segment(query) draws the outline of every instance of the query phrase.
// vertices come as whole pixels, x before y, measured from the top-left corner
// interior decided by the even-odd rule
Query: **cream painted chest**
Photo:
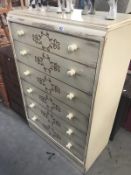
[[[30,127],[52,144],[69,159],[83,172],[87,171],[108,143],[109,138],[115,116],[125,78],[129,61],[131,56],[131,19],[129,15],[118,14],[118,20],[112,21],[105,21],[106,14],[99,12],[94,16],[81,16],[81,10],[75,10],[71,15],[63,14],[57,14],[54,12],[42,12],[23,10],[9,12],[8,21],[12,41],[17,69],[27,117]]]

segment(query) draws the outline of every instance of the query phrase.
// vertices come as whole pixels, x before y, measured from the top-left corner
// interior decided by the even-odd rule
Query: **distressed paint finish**
[[[92,93],[90,94],[83,93],[82,91],[76,89],[71,87],[71,86],[64,83],[56,79],[51,77],[46,74],[36,71],[36,70],[21,63],[19,63],[19,70],[21,78],[22,79],[32,84],[36,87],[53,96],[59,100],[72,107],[83,114],[87,115],[88,114],[90,110],[92,97]],[[70,100],[66,98],[69,93],[73,93],[75,95],[74,99]],[[28,70],[32,73],[28,76],[24,76],[24,74],[23,73],[27,70]]]
[[[54,114],[59,117],[66,121],[66,122],[71,124],[72,126],[76,127],[80,130],[84,132],[87,130],[89,117],[89,112],[86,116],[82,114],[74,109],[63,103],[50,95],[45,93],[32,85],[24,81],[22,81],[22,85],[24,90],[24,94],[29,97],[33,100],[41,105],[41,106]],[[71,121],[66,118],[66,117],[69,113],[73,113],[75,118],[75,120],[71,120]],[[28,94],[27,91],[28,88],[32,88],[34,92],[32,94]]]
[[[97,12],[95,16],[82,16],[80,10],[76,10],[70,15],[63,14],[59,15],[54,12],[31,12],[26,10],[10,12],[8,18],[10,33],[12,32],[12,40],[21,89],[27,116],[30,127],[43,137],[61,152],[78,168],[83,172],[87,171],[108,143],[109,138],[115,115],[119,101],[131,53],[130,45],[131,41],[131,19],[129,15],[118,14],[117,19],[113,21],[109,21],[105,20],[107,13]],[[86,77],[76,80],[72,84],[68,77],[61,78],[67,64],[74,65],[79,69],[83,69]],[[33,50],[31,54],[32,60],[28,55],[26,63],[26,59],[19,55],[19,49],[21,49],[21,45]],[[68,137],[62,133],[63,139],[61,136],[60,132],[63,132],[65,127],[69,127],[75,130],[74,135]],[[75,114],[76,120],[67,121],[66,117],[67,113],[71,113]],[[27,35],[20,37],[15,33],[16,29],[20,30],[24,30]],[[70,100],[66,99],[69,92],[75,94],[75,98]],[[30,109],[27,107],[31,102],[38,104],[35,108]],[[76,49],[71,53],[68,52],[68,45],[73,44],[71,48]],[[35,122],[31,118],[37,113],[39,120]],[[34,90],[32,94],[27,93],[27,87]],[[53,128],[46,129],[53,124]],[[64,67],[59,59],[63,60]],[[75,82],[79,83],[77,88]],[[92,85],[89,79],[92,79]],[[46,119],[48,115],[49,121]],[[24,71],[27,76],[24,76]],[[72,95],[67,97],[72,98]],[[79,45],[78,49],[75,48]],[[43,36],[45,41],[43,42]],[[85,87],[85,93],[83,91]],[[89,71],[89,69],[94,71]]]
[[[68,60],[59,56],[49,53],[43,51],[32,47],[28,46],[25,47],[25,45],[15,41],[15,47],[18,60],[23,63],[49,75],[62,81],[63,82],[65,82],[78,89],[88,93],[91,93],[92,91],[94,81],[95,73],[95,67],[86,66],[70,60]],[[25,56],[21,56],[19,52],[23,50],[25,50],[29,53]],[[75,75],[69,76],[68,73],[71,69],[74,69],[75,71]],[[88,84],[85,82],[89,82]]]
[[[66,145],[69,141],[70,143],[70,139],[69,139],[66,137],[59,131],[55,129],[54,131],[52,127],[51,129],[50,126],[48,122],[44,119],[42,120],[40,117],[35,123],[33,122],[36,125],[50,136],[60,144],[66,149]],[[83,147],[77,145],[73,147],[71,152],[77,157],[81,160],[83,160],[84,154],[84,149],[81,148]],[[31,121],[32,116],[36,115],[30,110],[28,110],[29,122],[32,122],[32,119]],[[71,143],[74,145],[77,143],[72,140]]]
[[[59,55],[63,57],[65,57],[74,61],[80,62],[80,63],[93,66],[96,67],[98,56],[99,51],[99,47],[100,43],[99,42],[95,42],[91,40],[82,40],[84,39],[68,36],[66,36],[66,41],[65,39],[65,35],[59,33],[57,34],[53,32],[39,29],[30,27],[28,26],[24,26],[17,24],[16,24],[11,25],[11,26],[13,33],[13,38],[18,41],[31,45],[44,51]],[[78,49],[74,52],[69,52],[68,50],[68,46],[74,43],[75,43],[78,47]],[[25,30],[25,34],[23,37],[19,37],[16,32],[22,29],[24,32]],[[85,47],[87,48],[89,49],[85,49]]]

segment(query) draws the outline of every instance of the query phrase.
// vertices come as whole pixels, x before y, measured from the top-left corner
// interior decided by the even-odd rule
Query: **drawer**
[[[97,61],[99,54],[100,43],[98,41],[94,41],[86,39],[83,39],[62,34],[45,30],[27,26],[14,23],[10,23],[11,28],[13,37],[14,39],[23,43],[25,43],[41,49],[47,52],[54,53],[56,54],[81,63],[92,66],[92,67],[96,67]]]
[[[32,68],[20,63],[18,63],[21,78],[32,84],[38,88],[51,95],[55,97],[65,103],[79,111],[86,115],[89,113],[91,105],[91,101],[92,97],[90,94],[90,96],[74,88],[53,78],[43,73],[41,73]]]
[[[88,127],[88,123],[89,117],[88,119],[89,114],[86,116],[83,115],[77,111],[72,108],[71,108],[67,105],[66,105],[55,98],[43,92],[37,88],[36,88],[30,84],[24,81],[22,81],[22,84],[23,90],[26,96],[27,96],[31,99],[39,104],[42,108],[46,109],[57,116],[65,121],[70,125],[74,127],[83,132],[86,132]],[[45,113],[41,108],[41,115],[44,115]],[[32,89],[32,91],[33,92],[29,93],[26,91],[30,89]]]
[[[56,130],[51,126],[50,125],[47,121],[43,121],[39,116],[36,121],[32,121],[32,118],[35,118],[35,114],[30,110],[28,110],[28,114],[29,120],[30,121],[39,127],[47,134],[57,142],[62,145],[65,149],[73,154],[78,158],[83,161],[84,157],[84,149],[74,143],[71,139],[71,138],[64,137],[64,135],[60,132],[59,132]]]
[[[95,69],[90,67],[85,66],[76,62],[65,59],[56,55],[52,55],[51,53],[47,53],[39,49],[31,47],[27,45],[15,41],[15,47],[17,58],[20,61],[34,68],[51,76],[72,86],[81,90],[85,92],[92,92],[94,81],[95,73]],[[26,53],[24,56],[23,53]]]
[[[35,115],[36,119],[38,117],[42,119],[40,120],[44,122],[48,122],[48,123],[53,129],[57,130],[58,134],[60,132],[63,136],[71,139],[79,146],[83,148],[84,148],[84,147],[86,143],[86,133],[88,132],[82,132],[69,124],[69,121],[68,123],[64,120],[63,120],[59,117],[54,114],[41,106],[33,100],[26,96],[25,97],[26,102],[27,110],[31,110]],[[30,105],[34,104],[35,104],[34,108],[30,108]]]

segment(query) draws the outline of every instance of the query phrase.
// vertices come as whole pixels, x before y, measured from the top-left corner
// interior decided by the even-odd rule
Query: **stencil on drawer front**
[[[30,98],[34,101],[38,103],[41,107],[42,105],[41,114],[45,114],[45,109],[51,113],[54,114],[68,123],[79,130],[80,130],[84,132],[88,131],[87,130],[89,117],[89,112],[87,116],[82,115],[82,114],[66,105],[55,98],[45,93],[37,88],[36,88],[30,84],[24,81],[22,81],[22,84],[25,95],[26,96]],[[32,93],[29,93],[29,89],[33,90],[32,91]]]
[[[51,60],[48,54],[43,53],[41,57],[37,56],[35,56],[35,61],[37,64],[42,66],[45,72],[51,74],[51,72],[56,71],[56,72],[60,72],[60,67],[58,63],[51,61]]]
[[[25,43],[38,48],[42,50],[46,50],[46,52],[48,52],[62,56],[62,57],[70,59],[86,65],[90,65],[91,66],[96,67],[98,58],[99,56],[100,42],[87,39],[83,39],[71,36],[45,30],[27,26],[14,23],[12,23],[10,24],[11,28],[13,37],[13,39],[22,42],[20,43]],[[25,35],[19,36],[16,31],[20,31],[23,30]],[[42,36],[41,38],[41,33],[43,33],[44,39]]]
[[[51,38],[50,34],[46,31],[42,31],[39,33],[32,34],[32,40],[37,44],[41,45],[41,46],[44,51],[46,51],[50,52],[51,49],[55,49],[60,50],[60,42],[56,41],[58,40],[54,38]]]
[[[49,122],[49,120],[46,120],[42,121],[42,119],[37,115],[35,113],[28,109],[29,119],[35,122],[39,121],[40,124],[41,122],[41,124],[46,131],[48,131],[48,134],[55,138],[55,139],[62,140],[61,135],[60,137],[59,133],[56,133],[56,132],[53,125],[54,123]],[[35,117],[35,121],[34,119]]]
[[[52,98],[50,97],[46,94],[44,95],[46,96],[42,95],[39,94],[38,97],[40,101],[46,105],[46,108],[50,110],[50,111],[54,111],[55,110],[59,112],[61,112],[61,107],[54,103]]]
[[[31,47],[32,46],[25,45],[19,42],[15,41],[15,47],[17,58],[19,61],[38,70],[39,71],[43,72],[51,76],[76,88],[81,90],[82,91],[87,92],[87,93],[92,91],[94,83],[95,76],[95,72],[96,70],[94,68],[84,65],[78,63],[70,60],[65,59],[59,56],[51,54],[52,53],[47,53],[39,49]],[[23,52],[24,54],[26,52],[27,54],[23,56]]]
[[[34,111],[35,116],[39,116],[44,123],[45,120],[45,123],[48,122],[49,126],[55,130],[59,133],[60,133],[65,137],[68,139],[69,139],[73,140],[76,144],[83,148],[84,148],[84,146],[86,142],[86,135],[87,131],[83,132],[79,130],[72,126],[70,125],[72,124],[68,123],[64,120],[63,120],[59,117],[58,117],[50,112],[46,109],[41,106],[37,103],[35,101],[35,106],[34,108],[30,108],[30,104],[34,103],[34,100],[30,99],[29,97],[25,97],[26,99],[27,109],[32,111],[33,113]]]
[[[91,104],[92,96],[93,95],[84,93],[76,89],[51,77],[50,77],[43,73],[41,73],[32,68],[29,67],[23,64],[19,63],[18,65],[20,70],[20,75],[22,78],[23,79],[32,84],[36,87],[53,96],[57,98],[68,105],[71,106],[82,113],[86,115],[88,115],[90,110]]]
[[[39,77],[36,78],[37,82],[41,85],[45,87],[45,91],[50,94],[52,94],[52,92],[54,92],[60,94],[61,92],[60,88],[58,88],[60,87],[52,83],[51,78],[46,76],[47,75],[43,75],[43,78]]]
[[[69,151],[81,160],[83,161],[84,155],[84,151],[85,149],[77,144],[71,139],[66,137],[59,131],[58,131],[49,124],[48,121],[44,120],[44,121],[38,116],[37,116],[35,121],[32,121],[32,117],[33,119],[35,115],[31,110],[28,110],[28,116],[31,121],[35,124],[42,130],[48,134],[50,136],[56,141],[60,144],[66,148],[68,148],[65,146],[69,143],[71,143],[72,146],[67,150]]]

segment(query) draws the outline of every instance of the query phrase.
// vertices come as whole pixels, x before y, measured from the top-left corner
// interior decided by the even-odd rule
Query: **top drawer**
[[[11,28],[13,37],[14,39],[19,41],[36,47],[48,52],[54,53],[59,55],[70,59],[93,67],[96,67],[99,51],[100,43],[97,41],[93,41],[85,39],[82,39],[75,37],[70,36],[45,30],[27,26],[14,23],[10,23]]]

